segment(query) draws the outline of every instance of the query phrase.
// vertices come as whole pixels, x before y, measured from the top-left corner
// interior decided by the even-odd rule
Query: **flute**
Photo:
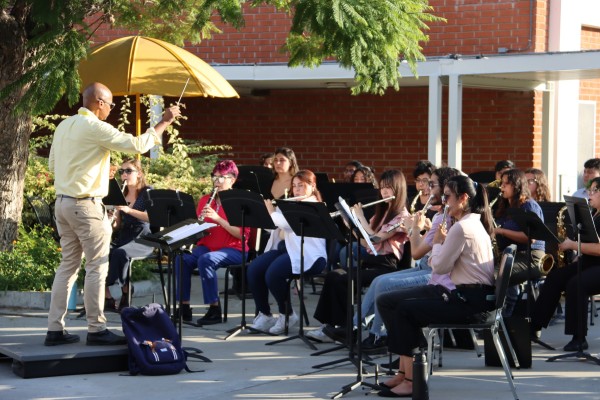
[[[445,205],[444,208],[442,220],[441,225],[441,227],[445,229],[447,225],[447,216],[449,208],[449,205]]]
[[[295,201],[304,199],[310,197],[310,195],[300,195],[302,196],[298,196],[289,198],[279,199],[280,202],[281,201]],[[274,206],[278,204],[277,203],[278,200],[271,200],[271,202]]]
[[[434,196],[435,195],[431,194],[430,195],[424,206],[420,211],[422,212],[426,212],[427,211],[432,207],[431,202],[433,200]],[[404,226],[404,219],[401,220],[401,221],[393,225],[387,229],[386,229],[385,233],[390,233],[397,229],[398,228]],[[412,232],[412,228],[408,233],[410,235]]]
[[[394,197],[396,196],[391,196],[389,197],[377,200],[367,204],[361,205],[361,209],[367,208],[380,203],[390,201],[396,198]],[[332,219],[341,215],[341,211],[336,211],[329,214]]]
[[[215,187],[213,190],[209,199],[205,205],[204,207],[210,207],[215,198],[218,191],[218,187]],[[204,213],[202,213],[202,214],[198,219],[200,223],[203,223],[205,218],[204,215]]]

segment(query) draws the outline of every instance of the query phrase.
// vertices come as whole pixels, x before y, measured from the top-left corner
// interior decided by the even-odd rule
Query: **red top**
[[[215,251],[224,248],[232,248],[241,251],[242,249],[242,244],[241,240],[233,236],[225,229],[222,226],[218,225],[206,231],[210,234],[201,238],[197,243],[197,245],[202,245],[207,247],[211,251]],[[211,195],[204,195],[199,201],[197,209],[197,215],[200,216],[202,211]],[[222,207],[216,205],[216,201],[212,202],[211,207],[216,210],[219,216],[227,221],[226,215]],[[250,234],[250,228],[245,228],[245,236],[246,242],[245,251],[248,252],[248,241]],[[205,218],[204,222],[217,223],[210,218]],[[241,226],[239,229],[241,234]]]

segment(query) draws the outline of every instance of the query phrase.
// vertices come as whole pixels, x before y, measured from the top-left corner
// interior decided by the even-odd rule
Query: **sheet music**
[[[374,247],[372,242],[369,237],[369,234],[365,231],[357,217],[354,211],[350,209],[345,200],[341,197],[339,197],[338,200],[343,209],[350,218],[352,222],[359,230],[364,239],[368,246],[371,250],[373,255],[378,256],[377,252]]]
[[[163,239],[169,244],[179,241],[211,228],[216,226],[218,226],[214,223],[205,222],[201,224],[195,222],[180,227],[174,230],[167,235],[163,236]]]

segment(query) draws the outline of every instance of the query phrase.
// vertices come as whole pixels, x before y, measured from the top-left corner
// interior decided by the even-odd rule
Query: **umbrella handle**
[[[189,76],[185,84],[181,94],[178,100],[177,104],[178,106],[184,93],[186,89],[190,79]]]

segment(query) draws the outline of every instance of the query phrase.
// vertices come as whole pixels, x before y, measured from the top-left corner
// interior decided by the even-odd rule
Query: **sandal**
[[[391,389],[395,386],[390,386],[385,383],[378,383],[379,386],[386,389]],[[399,371],[398,370],[397,375],[401,374],[403,375],[406,373],[403,371]],[[405,379],[407,379],[406,377]]]
[[[390,391],[392,390],[387,388],[382,390],[378,393],[379,398],[380,397],[395,398],[408,398],[412,397],[412,393],[404,394],[398,394],[394,392]],[[406,378],[405,377],[405,381],[412,382],[412,379]]]

